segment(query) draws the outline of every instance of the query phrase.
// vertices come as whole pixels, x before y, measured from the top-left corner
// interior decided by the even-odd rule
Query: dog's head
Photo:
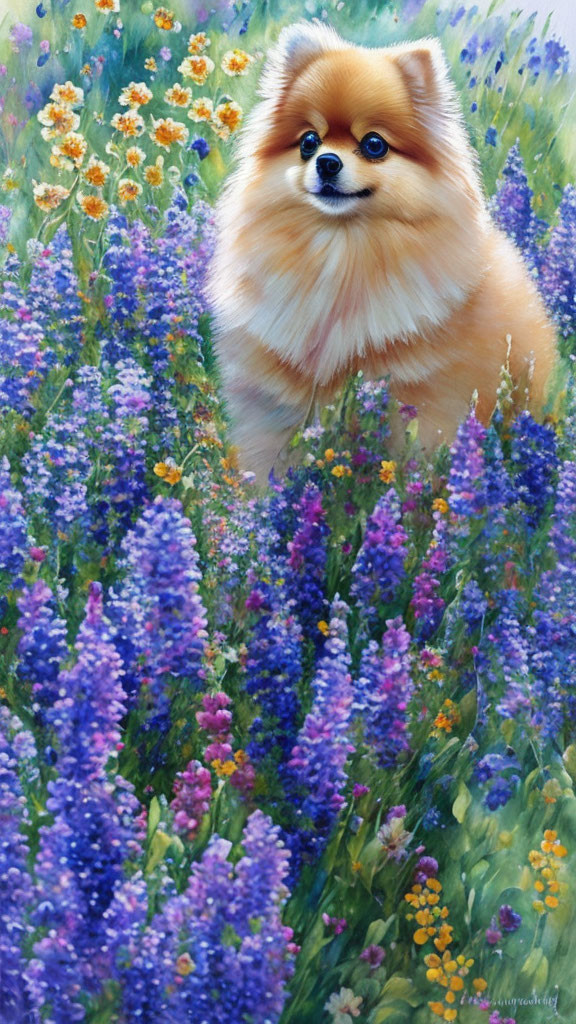
[[[245,130],[241,152],[257,164],[266,185],[263,201],[299,203],[329,218],[348,219],[366,214],[411,224],[452,211],[455,188],[474,203],[482,203],[476,168],[441,47],[438,41],[431,38],[393,47],[369,48],[344,42],[333,30],[321,24],[303,22],[284,29],[269,55],[259,88],[265,101],[257,106]]]

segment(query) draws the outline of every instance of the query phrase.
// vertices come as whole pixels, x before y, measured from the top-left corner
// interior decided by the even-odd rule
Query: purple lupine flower
[[[72,243],[66,226],[62,225],[56,232],[47,248],[43,249],[34,262],[27,292],[27,304],[42,331],[47,349],[46,358],[49,365],[58,362],[65,366],[73,363],[80,353],[86,321],[79,296],[79,284],[73,261]]]
[[[470,631],[474,630],[482,621],[488,609],[488,602],[477,581],[473,578],[466,583],[462,589],[460,605],[460,612],[465,621],[467,626]]]
[[[204,758],[207,763],[231,761],[233,737],[230,731],[232,723],[232,713],[228,709],[231,703],[230,699],[223,691],[212,695],[205,694],[202,699],[202,711],[196,713],[196,719],[200,728],[207,731],[210,741],[204,752]],[[243,752],[238,752],[232,761],[233,770],[230,776],[230,784],[246,796],[254,787],[255,771],[248,756]]]
[[[576,185],[566,185],[558,211],[558,223],[553,227],[548,244],[543,253],[541,261],[539,285],[548,310],[563,337],[568,338],[576,333]]]
[[[3,280],[0,286],[0,408],[15,410],[26,415],[32,412],[31,396],[40,384],[47,370],[47,357],[43,345],[44,341],[41,327],[29,306],[26,298],[18,282],[19,266],[18,258],[11,253],[3,266]]]
[[[0,246],[6,245],[8,237],[12,215],[12,210],[7,206],[0,204]]]
[[[133,934],[129,959],[122,955],[117,970],[123,982],[123,1010],[138,1008],[138,1020],[153,1021],[151,1014],[163,1009],[162,1019],[200,1019],[206,1024],[221,1024],[222,1020],[252,1019],[255,1024],[278,1024],[287,996],[286,985],[293,971],[292,930],[281,924],[280,911],[289,894],[284,883],[289,855],[279,836],[279,829],[259,810],[248,818],[243,835],[244,854],[234,867],[228,859],[233,844],[214,835],[200,861],[193,865],[187,888],[181,895],[172,896],[140,936]]]
[[[169,807],[174,814],[174,827],[177,833],[186,836],[190,841],[194,838],[203,817],[208,811],[212,795],[211,776],[209,770],[204,768],[198,761],[194,760],[189,762],[184,771],[177,773],[173,788],[174,797]]]
[[[502,590],[497,596],[498,615],[490,633],[486,633],[482,646],[486,652],[491,647],[491,667],[488,671],[488,677],[491,686],[501,685],[502,680],[505,688],[495,710],[504,718],[518,718],[531,708],[531,699],[528,685],[529,673],[529,647],[525,629],[521,623],[523,613],[521,605],[521,596],[517,590]]]
[[[531,665],[534,676],[533,691],[536,699],[533,720],[544,736],[556,736],[563,727],[566,717],[574,718],[576,714],[576,697],[565,684],[574,677],[576,665],[576,463],[566,460],[560,468],[555,509],[551,517],[550,548],[555,558],[555,566],[543,573],[534,594],[537,609],[534,613],[534,626],[531,632]]]
[[[435,858],[428,856],[422,856],[417,863],[414,874],[414,881],[419,884],[425,885],[428,878],[434,878],[438,875],[439,865]]]
[[[554,480],[558,466],[556,433],[551,425],[537,423],[528,411],[524,411],[516,417],[511,427],[512,443],[510,459],[514,470],[514,482],[517,499],[521,500],[527,509],[525,517],[527,526],[532,529],[538,525],[547,506],[554,493]]]
[[[495,193],[490,202],[490,208],[493,220],[500,229],[505,232],[519,249],[530,266],[536,266],[539,258],[538,240],[547,228],[547,224],[536,216],[532,208],[533,192],[529,186],[524,164],[520,151],[518,140],[511,148],[502,171],[502,178],[498,181]]]
[[[18,758],[16,742],[23,729],[22,723],[5,707],[0,707],[0,830],[2,837],[0,844],[0,899],[2,908],[0,914],[0,999],[3,1020],[8,1024],[15,1024],[27,1020],[37,1020],[32,1015],[33,1005],[29,989],[24,978],[24,947],[29,931],[26,919],[33,897],[33,888],[27,865],[28,848],[24,832],[29,823],[26,802],[18,772]]]
[[[113,643],[108,622],[104,618],[101,584],[91,582],[85,617],[75,644],[79,659],[72,668],[60,671],[57,684],[59,696],[47,715],[55,730],[62,750],[61,773],[78,780],[98,778],[120,739],[119,723],[124,711],[124,691],[121,684],[122,666],[120,657]]]
[[[111,604],[117,645],[122,655],[126,671],[125,686],[129,694],[137,693],[146,678],[149,693],[160,706],[165,703],[168,688],[174,684],[183,685],[184,680],[194,689],[198,689],[202,679],[201,667],[206,637],[206,614],[198,586],[201,577],[195,548],[196,542],[189,520],[183,515],[181,503],[174,499],[158,497],[144,513],[124,540],[121,567],[126,576]]]
[[[289,599],[293,600],[295,610],[303,629],[305,636],[318,638],[317,622],[323,618],[323,608],[325,600],[325,571],[327,555],[326,542],[329,532],[323,507],[321,493],[315,485],[308,484],[298,504],[298,519],[296,531],[292,541],[288,542],[288,553],[286,576],[286,592]]]
[[[43,708],[52,706],[58,696],[58,675],[61,664],[68,654],[68,647],[66,641],[66,624],[53,610],[54,601],[52,591],[42,580],[38,580],[31,588],[25,587],[17,602],[21,614],[17,626],[23,631],[18,646],[19,660],[16,673],[21,680],[32,684],[32,699]]]
[[[119,527],[122,534],[130,526],[135,512],[139,512],[148,494],[145,478],[146,468],[145,450],[149,424],[148,413],[152,406],[152,398],[150,392],[150,381],[140,366],[131,359],[115,365],[115,382],[108,390],[108,398],[113,403],[109,425],[103,441],[110,454],[110,472],[102,489],[102,499],[111,506],[109,516]]]
[[[302,636],[300,627],[293,615],[274,613],[259,618],[249,643],[246,664],[245,691],[258,702],[258,714],[251,726],[250,733],[252,738],[247,746],[247,751],[254,762],[258,762],[271,753],[276,753],[284,758],[292,749],[297,731],[300,706],[298,687],[302,673]]]
[[[309,850],[320,852],[327,841],[334,823],[345,802],[342,791],[346,782],[345,764],[349,753],[354,749],[348,739],[353,697],[346,623],[347,606],[337,597],[332,605],[328,636],[313,682],[313,705],[300,731],[288,765],[292,784],[302,794],[301,815],[304,822],[309,821],[313,830],[309,837]]]
[[[5,455],[0,461],[0,571],[9,574],[15,582],[22,571],[29,546],[28,535],[28,525],[23,506],[22,495],[12,486],[10,478],[10,465]]]
[[[469,526],[466,520],[483,516],[486,506],[486,491],[483,446],[486,435],[485,429],[476,416],[473,411],[459,426],[456,439],[450,449],[451,458],[448,485],[450,512],[458,518],[456,529],[458,534],[468,532]]]
[[[33,45],[33,29],[28,25],[21,22],[17,22],[12,25],[9,33],[9,37],[13,51],[18,54],[22,47],[27,47]]]
[[[379,606],[391,602],[395,596],[399,585],[405,576],[404,566],[407,554],[407,536],[402,523],[400,502],[395,489],[391,487],[378,501],[367,521],[365,535],[352,570],[353,575],[352,592],[367,615],[372,616],[377,613]]]
[[[356,704],[360,706],[364,717],[366,742],[374,753],[380,766],[389,768],[395,765],[401,753],[409,749],[409,742],[406,734],[407,722],[407,707],[413,692],[413,685],[410,673],[410,646],[411,638],[402,620],[398,618],[387,620],[381,648],[373,641],[369,643],[364,652],[359,673]]]
[[[430,543],[419,573],[415,577],[413,585],[413,594],[410,604],[414,612],[417,634],[421,640],[426,641],[431,637],[439,624],[446,603],[440,593],[440,581],[449,564],[449,554],[447,544],[447,522],[441,511],[435,511],[434,515],[435,525]]]

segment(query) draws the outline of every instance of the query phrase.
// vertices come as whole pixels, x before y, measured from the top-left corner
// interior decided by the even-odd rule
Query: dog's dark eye
[[[301,155],[304,160],[308,159],[313,156],[321,142],[320,138],[315,131],[309,131],[303,135],[300,141],[300,151]]]
[[[390,148],[388,144],[377,132],[370,132],[363,137],[360,143],[360,150],[363,156],[372,160],[379,159],[385,156]]]

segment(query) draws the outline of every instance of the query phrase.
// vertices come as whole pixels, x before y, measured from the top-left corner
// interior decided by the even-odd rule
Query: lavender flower
[[[420,639],[426,641],[431,637],[439,624],[446,603],[439,592],[441,577],[449,565],[449,555],[447,543],[447,522],[441,511],[434,512],[435,524],[431,540],[420,572],[416,575],[413,585],[413,595],[410,603],[417,623],[417,632]]]
[[[394,599],[398,587],[405,575],[404,565],[407,554],[407,537],[401,521],[401,511],[399,499],[395,489],[391,487],[378,501],[371,515],[368,519],[364,538],[352,570],[354,577],[351,590],[368,616],[372,616],[377,613],[379,605],[389,603]]]
[[[576,186],[566,185],[558,212],[558,223],[552,230],[548,244],[542,256],[540,272],[540,288],[549,311],[564,339],[576,334]]]
[[[459,426],[456,439],[451,448],[451,462],[448,485],[450,509],[453,515],[464,521],[458,524],[457,533],[467,532],[469,527],[465,520],[482,516],[486,506],[486,491],[485,487],[483,445],[487,433],[473,411]]]
[[[194,838],[203,817],[209,809],[212,793],[210,772],[197,761],[190,761],[183,772],[178,773],[173,787],[174,797],[169,807],[174,814],[174,827],[178,834],[184,834],[190,841]]]
[[[128,693],[136,693],[146,678],[148,691],[155,702],[163,705],[169,687],[184,680],[195,690],[201,685],[201,666],[205,644],[206,613],[197,587],[201,578],[195,549],[196,541],[189,521],[182,513],[182,506],[178,500],[158,497],[150,508],[146,510],[124,541],[121,567],[126,575],[112,606],[116,638],[126,669],[125,685]]]
[[[306,488],[298,505],[298,525],[292,541],[288,543],[289,556],[286,577],[286,593],[294,602],[294,607],[306,636],[316,638],[318,634],[317,623],[321,620],[324,601],[324,583],[326,560],[326,539],[329,532],[325,517],[320,490],[310,483]]]
[[[400,617],[393,620],[387,620],[380,651],[374,640],[370,642],[364,652],[359,674],[357,704],[361,707],[365,722],[366,741],[374,752],[380,766],[389,768],[395,765],[401,752],[410,749],[406,734],[407,722],[406,710],[413,691],[410,673],[410,636]]]
[[[527,510],[525,517],[529,529],[535,528],[541,519],[545,509],[554,493],[554,480],[558,464],[556,452],[556,435],[552,426],[537,423],[527,410],[517,416],[511,428],[512,440],[511,460],[515,471],[514,480],[517,498],[522,501]]]
[[[49,587],[40,579],[31,588],[25,587],[17,602],[21,615],[18,621],[18,626],[23,632],[18,644],[19,661],[17,669],[18,675],[21,680],[31,683],[33,697],[43,708],[53,705],[58,696],[58,675],[61,664],[68,653],[65,622],[53,612],[53,595]]]
[[[260,616],[248,648],[245,689],[258,702],[259,713],[253,722],[250,731],[253,738],[246,749],[253,760],[258,762],[274,751],[283,757],[289,754],[294,744],[300,707],[297,690],[302,673],[301,657],[302,637],[300,628],[293,615],[274,614]]]
[[[7,573],[15,581],[22,571],[28,547],[28,528],[21,495],[12,485],[10,479],[10,465],[5,455],[0,462],[0,571]]]
[[[504,231],[519,249],[530,266],[537,266],[539,257],[538,241],[547,228],[547,224],[536,216],[532,208],[533,192],[529,186],[524,164],[520,151],[519,140],[509,151],[502,173],[502,177],[497,184],[496,192],[490,203],[492,217],[499,228]]]
[[[312,827],[308,845],[311,852],[320,852],[326,843],[334,823],[345,801],[342,791],[346,782],[345,766],[348,755],[354,749],[348,739],[353,696],[349,669],[350,659],[347,647],[346,605],[336,597],[331,609],[330,630],[313,682],[313,705],[300,731],[288,765],[293,784],[302,795],[301,814],[306,832],[308,821]]]

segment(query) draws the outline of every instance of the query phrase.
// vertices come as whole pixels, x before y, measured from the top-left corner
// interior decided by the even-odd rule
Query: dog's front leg
[[[303,395],[301,401],[295,401],[293,395],[279,394],[266,387],[256,379],[249,380],[242,376],[231,375],[228,371],[225,375],[224,392],[225,403],[231,421],[230,436],[232,443],[239,449],[239,461],[242,469],[254,472],[258,483],[265,483],[272,468],[281,474],[289,464],[287,446],[291,438],[304,421],[309,407],[309,400]]]

